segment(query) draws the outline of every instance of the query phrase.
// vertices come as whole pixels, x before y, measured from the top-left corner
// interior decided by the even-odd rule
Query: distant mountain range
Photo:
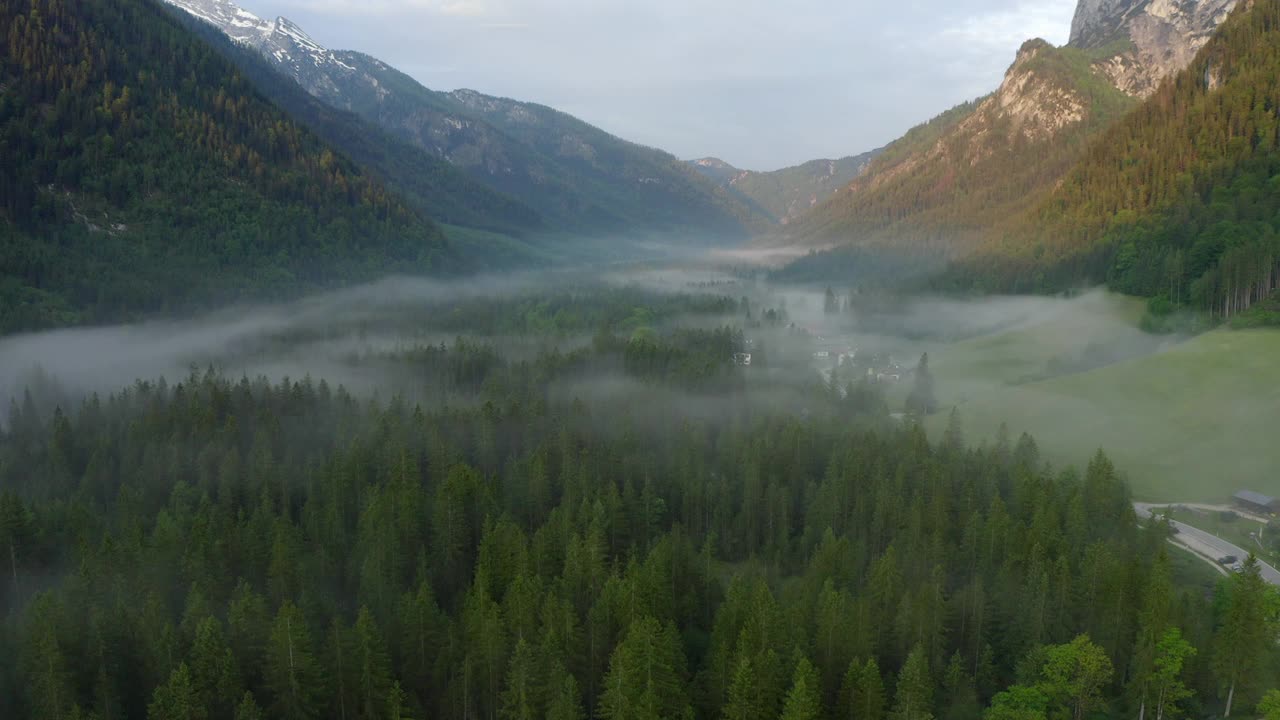
[[[700,172],[731,192],[737,193],[767,213],[774,222],[785,224],[805,213],[862,174],[880,153],[882,149],[833,160],[825,159],[813,160],[800,165],[767,172],[741,170],[717,158],[702,158],[689,162]]]
[[[770,225],[769,217],[738,195],[725,190],[670,154],[624,141],[568,115],[540,105],[485,95],[471,90],[433,91],[378,59],[357,52],[328,50],[284,17],[267,21],[227,0],[167,0],[171,4],[220,29],[234,41],[261,53],[279,73],[296,81],[306,91],[331,106],[350,111],[463,172],[472,179],[535,210],[550,228],[571,232],[645,233],[687,231],[723,238],[743,238]]]

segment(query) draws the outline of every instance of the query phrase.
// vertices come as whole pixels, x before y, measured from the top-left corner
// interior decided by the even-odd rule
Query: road
[[[1249,551],[1207,532],[1178,521],[1171,521],[1171,525],[1179,531],[1172,539],[1175,543],[1180,544],[1211,562],[1228,555],[1233,555],[1242,561],[1250,555]],[[1263,580],[1280,587],[1280,571],[1259,559],[1259,564]],[[1134,502],[1134,506],[1140,518],[1150,518],[1155,516],[1155,511],[1162,509],[1167,505],[1141,503]]]

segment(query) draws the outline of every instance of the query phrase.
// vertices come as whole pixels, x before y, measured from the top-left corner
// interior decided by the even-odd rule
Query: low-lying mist
[[[1081,369],[1159,350],[1178,339],[1141,333],[1121,300],[1097,290],[1074,298],[1000,297],[971,300],[878,294],[828,295],[825,289],[769,285],[760,274],[704,256],[682,264],[638,263],[597,272],[530,272],[446,282],[399,277],[281,304],[233,307],[186,320],[51,331],[0,339],[0,400],[21,401],[24,390],[34,389],[44,405],[74,403],[91,393],[110,394],[139,381],[175,380],[210,369],[227,377],[314,378],[359,394],[400,395],[427,402],[458,398],[420,392],[424,379],[404,358],[418,348],[450,346],[462,340],[490,346],[503,362],[531,361],[547,352],[568,353],[591,346],[601,332],[625,341],[640,330],[667,333],[685,329],[737,328],[746,350],[756,353],[756,367],[740,371],[757,397],[780,412],[804,413],[810,400],[792,391],[824,380],[836,353],[852,350],[911,368],[922,353],[942,351],[967,338],[972,346],[957,362],[944,351],[939,372],[956,380],[951,387],[967,394],[996,378],[984,364],[1010,363],[999,345],[982,349],[982,339],[1052,327],[1031,357],[1018,357],[1021,375],[998,380],[1012,382]],[[699,417],[733,414],[739,406],[706,393],[678,387],[656,388],[611,369],[594,368],[580,377],[558,378],[550,389],[558,397],[608,398],[660,405]],[[732,365],[732,352],[714,361]]]

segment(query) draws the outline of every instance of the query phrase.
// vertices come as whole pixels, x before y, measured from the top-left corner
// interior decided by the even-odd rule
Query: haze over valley
[[[1080,0],[1077,7],[998,0],[875,7],[825,3],[569,3],[232,0],[0,0],[0,635],[0,718],[619,720],[1100,720],[1104,718],[1280,718],[1280,137],[1280,0]],[[493,79],[494,88],[453,88],[452,78]]]

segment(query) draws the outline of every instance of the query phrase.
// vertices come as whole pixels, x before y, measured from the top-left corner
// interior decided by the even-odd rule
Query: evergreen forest
[[[440,230],[381,183],[266,100],[235,66],[151,0],[2,0],[0,14],[4,51],[0,55],[0,332],[114,320],[206,307],[228,300],[272,297],[372,278],[390,271],[426,271],[455,262]]]
[[[393,391],[354,392],[325,380],[234,377],[211,368],[74,399],[38,383],[12,403],[0,439],[0,717],[189,719],[311,718],[644,719],[672,718],[917,720],[1241,716],[1274,703],[1280,669],[1280,596],[1249,558],[1240,573],[1208,581],[1164,541],[1172,530],[1162,522],[1138,522],[1122,471],[1099,452],[1080,469],[1050,467],[1027,435],[973,446],[957,421],[934,443],[915,424],[891,419],[883,392],[865,381],[836,388],[807,371],[808,351],[780,307],[711,294],[579,288],[507,298],[461,298],[409,309],[358,331],[370,339],[396,324],[401,340],[344,354],[349,366],[384,377]],[[273,343],[340,337],[356,328],[325,325],[279,333]],[[730,360],[750,342],[759,360],[746,368]]]

